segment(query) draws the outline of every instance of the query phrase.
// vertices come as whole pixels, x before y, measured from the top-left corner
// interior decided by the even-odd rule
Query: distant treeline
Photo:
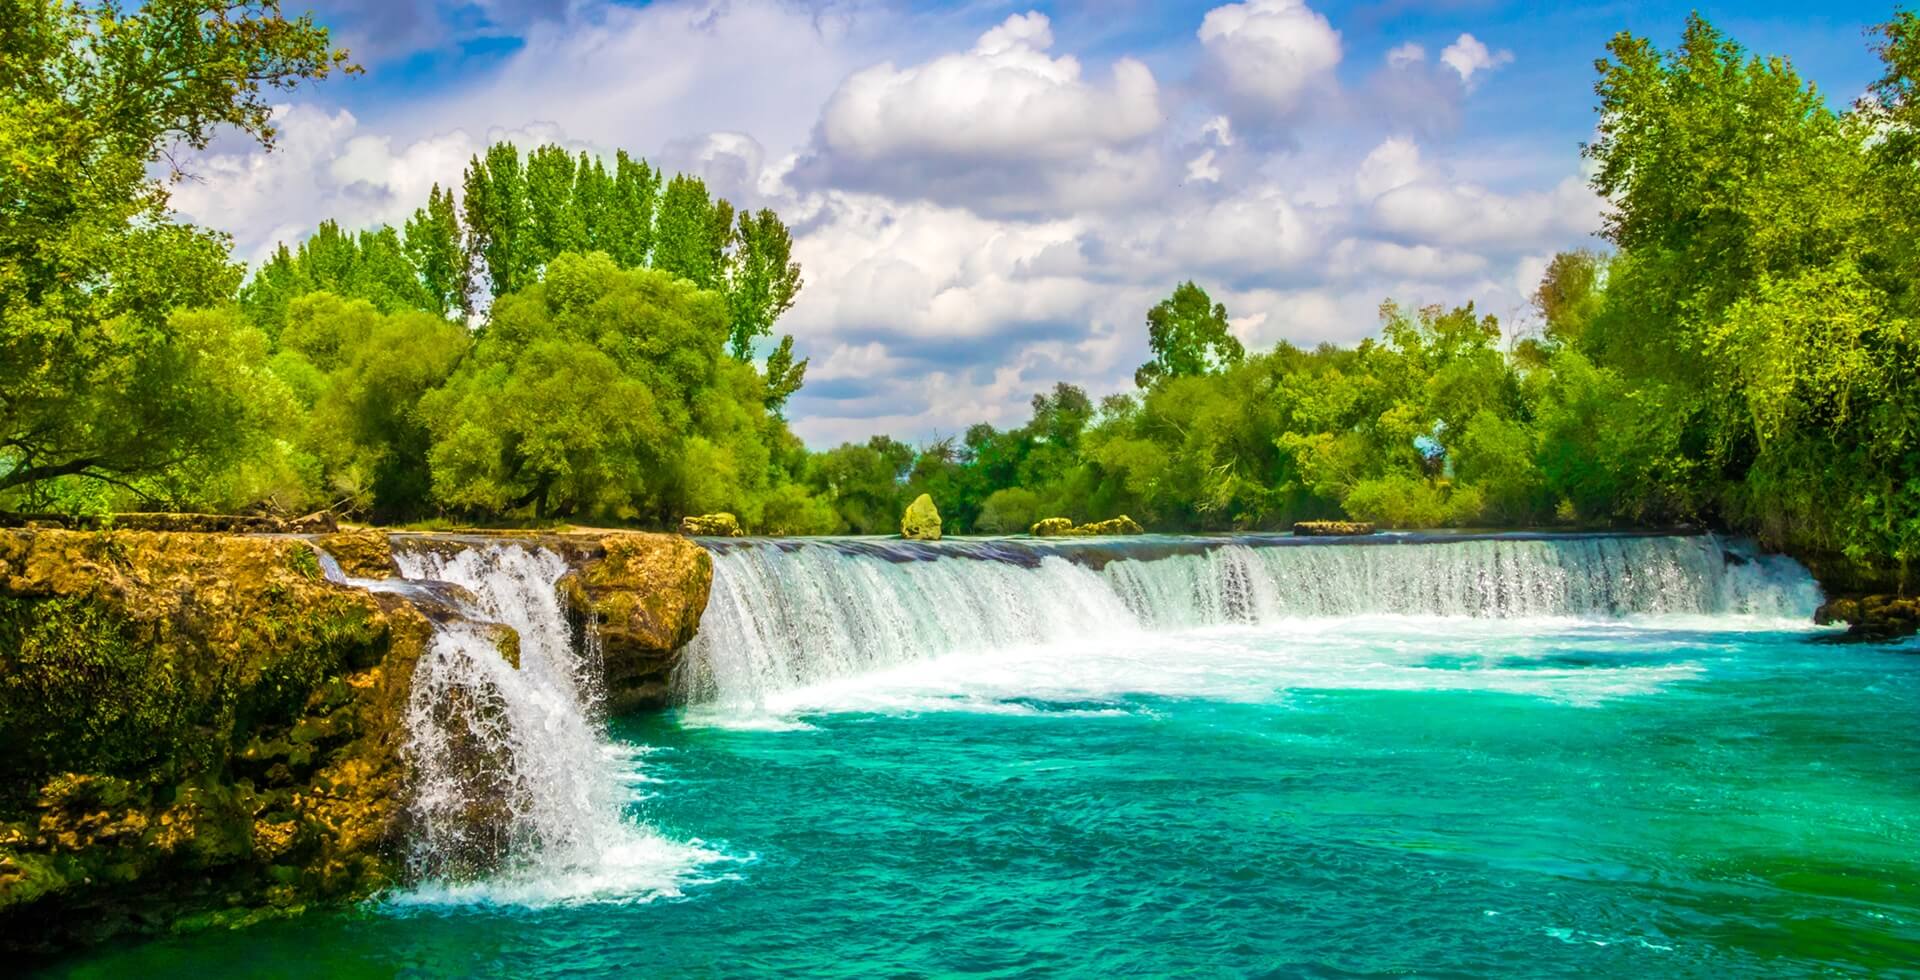
[[[1875,35],[1885,73],[1857,105],[1833,108],[1782,59],[1753,57],[1695,16],[1672,52],[1622,33],[1600,62],[1594,187],[1613,204],[1602,233],[1611,249],[1556,256],[1534,298],[1538,318],[1518,340],[1474,309],[1384,307],[1380,337],[1351,346],[1245,352],[1229,331],[1227,311],[1190,282],[1146,314],[1152,360],[1136,373],[1136,390],[1099,399],[1068,384],[1036,396],[1030,422],[915,446],[886,437],[809,453],[782,417],[806,370],[790,336],[770,339],[802,287],[788,229],[772,211],[738,212],[692,176],[667,176],[641,160],[499,144],[471,160],[457,191],[436,186],[404,226],[348,231],[329,221],[244,276],[222,235],[176,221],[150,169],[230,125],[272,142],[271,109],[262,94],[350,68],[322,29],[263,3],[228,4],[196,34],[174,28],[215,8],[186,0],[151,0],[134,12],[29,2],[20,42],[0,46],[0,166],[0,509],[98,511],[132,507],[338,509],[390,521],[573,518],[664,526],[684,514],[728,510],[759,533],[892,532],[911,497],[930,492],[954,531],[1016,532],[1044,515],[1093,520],[1126,513],[1158,529],[1277,528],[1299,519],[1346,516],[1397,526],[1714,522],[1758,532],[1773,543],[1902,568],[1920,549],[1920,332],[1915,329],[1920,175],[1920,20],[1901,12]]]

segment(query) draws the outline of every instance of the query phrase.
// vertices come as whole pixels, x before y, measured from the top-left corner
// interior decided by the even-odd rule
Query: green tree
[[[802,286],[800,266],[791,259],[792,241],[790,232],[772,210],[763,209],[755,213],[741,212],[735,233],[736,251],[729,269],[727,292],[732,313],[728,350],[735,359],[745,361],[752,357],[752,345],[757,338],[770,335],[775,321],[791,308]]]
[[[300,392],[307,411],[298,444],[307,457],[324,504],[349,502],[383,520],[399,520],[424,512],[430,506],[429,436],[417,409],[422,398],[447,380],[470,346],[471,337],[463,326],[425,312],[383,313],[367,302],[317,291],[291,302],[278,353],[270,364],[275,374]]]
[[[541,268],[562,252],[581,251],[588,248],[587,203],[576,197],[576,163],[568,152],[555,144],[543,144],[529,154],[525,168],[528,262]],[[581,188],[589,198],[592,193],[590,170],[588,182]]]
[[[652,267],[686,279],[703,289],[719,290],[724,282],[727,247],[731,236],[732,208],[726,201],[712,201],[703,180],[687,175],[676,175],[667,184],[659,199],[651,257]],[[731,335],[731,325],[723,336]]]
[[[425,297],[433,311],[445,317],[464,316],[472,311],[472,269],[464,246],[462,229],[451,190],[444,191],[437,182],[431,189],[427,205],[414,212],[405,227],[404,250],[421,282]]]
[[[489,293],[494,299],[534,283],[540,266],[532,239],[527,183],[517,148],[509,142],[491,145],[483,156],[474,156],[464,174],[463,205],[470,265],[485,272]]]
[[[1239,362],[1245,354],[1241,343],[1231,333],[1227,312],[1223,304],[1214,303],[1205,291],[1190,280],[1179,285],[1169,297],[1152,308],[1147,315],[1150,348],[1155,356],[1135,373],[1138,387],[1149,388],[1163,379],[1196,376],[1222,366]]]
[[[220,359],[254,356],[247,333],[221,314],[175,315],[180,307],[205,307],[231,298],[238,280],[224,237],[175,222],[167,208],[167,180],[150,176],[151,165],[177,179],[176,153],[204,147],[221,127],[232,127],[270,147],[275,137],[270,90],[289,89],[350,65],[310,17],[284,18],[276,3],[152,0],[130,11],[115,4],[17,0],[0,17],[0,172],[7,174],[0,198],[0,492],[36,493],[48,480],[85,479],[122,483],[209,467],[248,443],[220,422],[237,422],[248,371]]]
[[[715,383],[727,314],[723,297],[650,270],[622,270],[605,254],[556,256],[541,282],[496,301],[487,329],[452,381],[423,399],[419,410],[434,438],[430,459],[435,498],[447,506],[489,515],[529,508],[537,516],[587,514],[666,522],[674,518],[673,467],[696,435],[696,404]]]

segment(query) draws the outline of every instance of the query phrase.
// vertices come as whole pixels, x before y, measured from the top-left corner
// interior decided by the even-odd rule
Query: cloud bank
[[[1583,243],[1599,215],[1569,147],[1558,179],[1508,180],[1456,138],[1462,108],[1497,84],[1516,55],[1470,33],[1398,43],[1353,65],[1339,25],[1301,0],[1248,0],[1197,13],[1169,49],[1137,55],[1069,34],[1044,12],[1022,11],[981,24],[961,12],[934,19],[871,3],[667,0],[638,8],[579,1],[500,8],[485,19],[515,30],[516,45],[457,83],[357,113],[317,100],[281,109],[282,143],[269,155],[246,148],[204,155],[174,197],[183,214],[234,233],[241,256],[252,259],[330,216],[351,227],[403,220],[436,182],[456,186],[467,158],[493,140],[554,141],[600,154],[622,148],[700,175],[739,204],[776,207],[793,227],[807,287],[781,325],[813,359],[808,385],[789,407],[797,431],[817,446],[884,431],[912,438],[955,433],[974,421],[1020,422],[1031,394],[1064,379],[1101,393],[1126,389],[1145,353],[1144,311],[1182,279],[1194,278],[1226,304],[1247,344],[1349,342],[1374,332],[1379,301],[1476,302],[1491,313],[1514,314],[1551,252]],[[417,30],[414,44],[449,43],[462,22],[442,17]]]

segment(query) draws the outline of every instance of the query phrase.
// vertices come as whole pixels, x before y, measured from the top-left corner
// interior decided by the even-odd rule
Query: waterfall
[[[1159,631],[1372,615],[1496,618],[1555,617],[1597,619],[1690,615],[1806,620],[1820,600],[1818,588],[1798,564],[1711,536],[1514,535],[1460,536],[1370,538],[1368,543],[1323,543],[1284,537],[957,542],[940,545],[862,540],[715,545],[713,591],[699,631],[675,675],[676,696],[688,703],[756,704],[772,693],[938,655]]]
[[[390,583],[354,582],[387,591],[414,592],[422,582],[452,587],[434,593],[455,606],[461,617],[441,624],[416,668],[407,713],[407,753],[415,778],[407,866],[420,885],[398,901],[417,903],[503,902],[517,904],[646,898],[675,893],[687,870],[719,856],[663,837],[624,812],[644,781],[638,748],[609,741],[600,718],[597,649],[591,642],[578,649],[555,586],[568,565],[551,551],[508,544],[395,551],[404,578]],[[503,643],[517,641],[518,668],[503,655]]]

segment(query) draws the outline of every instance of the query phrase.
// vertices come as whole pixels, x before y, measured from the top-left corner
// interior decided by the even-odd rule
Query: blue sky
[[[1065,379],[1099,394],[1124,389],[1144,354],[1144,310],[1182,279],[1194,278],[1225,302],[1249,346],[1355,340],[1376,330],[1379,301],[1475,303],[1524,331],[1527,291],[1554,250],[1590,245],[1603,205],[1586,188],[1577,146],[1593,127],[1592,62],[1620,29],[1671,45],[1692,5],[1661,2],[1539,6],[1495,0],[1270,0],[1183,4],[1090,0],[1022,4],[672,0],[641,5],[585,0],[501,0],[432,6],[377,0],[332,0],[314,9],[356,53],[368,73],[286,95],[276,153],[234,144],[213,147],[175,198],[184,214],[230,231],[248,259],[332,216],[352,226],[400,221],[436,182],[456,185],[465,159],[492,139],[551,140],[600,154],[623,148],[703,177],[738,203],[777,208],[794,228],[808,285],[781,327],[812,360],[809,385],[790,407],[796,430],[816,446],[883,432],[915,438],[957,432],[973,421],[1018,424],[1032,394]],[[1877,73],[1865,31],[1893,10],[1885,4],[1718,3],[1697,8],[1751,50],[1786,55],[1835,102],[1854,99]]]

